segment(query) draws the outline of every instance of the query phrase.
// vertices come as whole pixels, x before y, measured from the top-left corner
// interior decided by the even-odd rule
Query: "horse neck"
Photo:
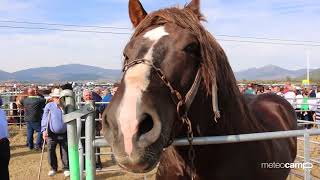
[[[195,136],[204,136],[221,135],[232,134],[249,133],[255,129],[252,125],[252,118],[245,102],[240,94],[231,95],[234,97],[229,97],[225,95],[218,95],[219,107],[220,112],[221,116],[216,122],[214,119],[214,114],[212,109],[212,105],[211,96],[208,96],[205,92],[201,91],[197,94],[189,113],[189,117],[192,122]]]

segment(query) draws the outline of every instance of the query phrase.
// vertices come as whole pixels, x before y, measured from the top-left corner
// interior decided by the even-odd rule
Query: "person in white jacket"
[[[296,108],[296,94],[294,92],[294,87],[292,86],[290,86],[289,91],[284,94],[284,98],[292,105],[295,110]]]

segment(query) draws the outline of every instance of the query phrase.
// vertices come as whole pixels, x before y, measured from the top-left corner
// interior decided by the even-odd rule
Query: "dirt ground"
[[[314,160],[320,161],[320,145],[318,144],[310,143],[310,151],[311,149],[310,158],[312,159],[316,159]],[[313,165],[313,167],[311,171],[311,175],[315,177],[316,178],[320,179],[320,165],[318,164],[312,163]],[[297,153],[298,155],[303,156],[304,152],[303,148],[304,146],[304,141],[298,140],[298,149]],[[315,141],[320,143],[320,136],[311,136],[311,141]],[[303,162],[303,159],[298,157],[296,158],[296,162]],[[303,172],[303,170],[301,169],[297,169],[298,172]],[[299,137],[302,138],[304,137]]]
[[[10,180],[36,180],[38,177],[41,155],[41,151],[30,151],[26,146],[26,129],[19,130],[19,127],[9,126],[10,136],[10,142],[11,156],[9,168],[10,172]],[[109,171],[107,172],[97,172],[96,180],[101,180],[106,179],[111,180],[143,180],[145,176],[141,175],[136,175],[131,173],[115,171]],[[50,169],[47,159],[47,152],[46,149],[43,158],[42,167],[40,176],[42,180],[65,180],[70,178],[65,178],[61,169],[62,166],[60,158],[59,149],[57,146],[57,155],[59,164],[58,171],[57,175],[53,177],[49,177],[47,174]],[[109,155],[101,156],[103,165],[103,171],[107,169],[119,169],[112,161]],[[154,171],[150,174],[146,175],[148,180],[154,180]],[[103,152],[109,151],[105,147],[102,151]]]
[[[33,180],[37,179],[39,168],[41,155],[41,151],[31,151],[25,146],[26,142],[26,132],[25,128],[19,131],[19,128],[14,126],[10,126],[10,135],[11,157],[9,168],[10,168],[10,180]],[[137,175],[125,172],[113,171],[106,172],[97,172],[96,179],[100,180],[104,179],[113,180],[126,180],[124,179],[137,180],[144,179],[144,175]],[[49,167],[47,159],[47,152],[45,151],[43,158],[41,174],[41,179],[44,180],[50,179],[51,180],[59,180],[68,179],[70,178],[65,178],[61,169],[61,162],[59,152],[57,147],[57,153],[59,164],[60,169],[57,175],[53,177],[48,177],[47,174],[49,170]],[[109,155],[105,156],[102,156],[103,167],[107,169],[119,169],[112,161]],[[320,145],[311,144],[312,153],[310,158],[320,160]],[[314,165],[311,174],[316,177],[320,179],[320,167]],[[303,142],[298,140],[298,154],[303,155]],[[154,174],[155,170],[146,176],[148,180],[154,180],[155,178]],[[293,180],[304,179],[292,176],[287,178],[289,180]],[[320,136],[312,137],[312,140],[320,142]],[[302,169],[298,169],[294,172],[302,173]],[[106,152],[109,150],[103,147],[102,152]],[[300,158],[297,158],[297,161],[304,161]]]

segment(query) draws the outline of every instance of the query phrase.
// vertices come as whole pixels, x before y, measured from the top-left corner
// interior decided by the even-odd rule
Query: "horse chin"
[[[154,162],[146,161],[137,163],[133,163],[128,161],[124,162],[119,162],[118,165],[125,170],[129,172],[136,173],[147,173],[154,169],[156,167],[157,163],[156,161]]]

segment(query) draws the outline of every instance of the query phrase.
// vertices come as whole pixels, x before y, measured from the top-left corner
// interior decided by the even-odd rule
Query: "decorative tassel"
[[[214,120],[217,124],[217,119],[221,118],[220,117],[220,114],[218,106],[218,97],[216,80],[212,83],[212,104],[214,116]]]

